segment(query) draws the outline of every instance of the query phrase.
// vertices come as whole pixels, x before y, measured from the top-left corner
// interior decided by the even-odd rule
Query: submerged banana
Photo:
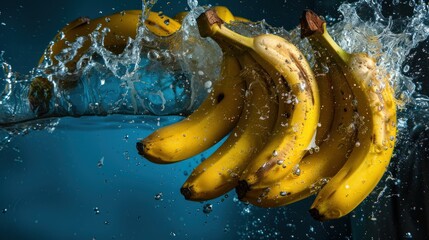
[[[157,130],[141,141],[137,143],[137,147],[139,154],[152,161],[158,163],[170,163],[184,160],[202,152],[215,144],[225,136],[236,126],[243,108],[245,87],[245,82],[240,75],[241,71],[241,67],[233,51],[226,45],[220,43],[223,53],[223,57],[221,69],[220,79],[216,81],[211,92],[204,102],[190,115],[181,121]],[[222,17],[228,21],[232,20],[233,15],[230,12],[224,11]]]
[[[208,10],[197,19],[201,36],[209,36],[232,44],[244,51],[248,51],[263,68],[270,74],[279,90],[279,109],[274,129],[266,146],[252,159],[242,175],[237,191],[240,198],[244,197],[248,191],[265,188],[275,183],[291,172],[293,167],[301,160],[310,145],[316,130],[319,119],[319,111],[320,107],[318,89],[313,73],[303,54],[293,45],[281,37],[270,34],[264,34],[252,38],[243,36],[227,28],[213,10]],[[294,108],[290,114],[288,105]],[[286,91],[290,87],[290,92]]]
[[[309,39],[314,50],[326,53],[325,59],[330,59],[326,63],[329,67],[336,65],[350,86],[357,105],[358,121],[357,126],[358,132],[357,141],[349,157],[343,166],[319,192],[310,210],[313,217],[319,220],[336,219],[349,213],[367,197],[380,180],[389,164],[393,151],[396,139],[396,105],[392,88],[386,76],[381,76],[374,60],[364,53],[354,53],[350,54],[341,49],[326,30],[326,23],[311,11],[306,11],[302,20],[303,35]]]
[[[306,155],[289,175],[266,189],[259,192],[253,191],[249,192],[244,200],[261,207],[276,207],[286,205],[308,197],[313,194],[317,193],[330,178],[334,176],[343,165],[356,141],[356,136],[357,130],[354,119],[356,110],[352,103],[353,97],[351,90],[343,74],[336,65],[330,65],[329,72],[324,72],[321,67],[321,63],[315,66],[315,71],[319,86],[329,85],[329,89],[333,89],[333,102],[327,104],[333,107],[333,121],[331,126],[318,147],[310,154]],[[316,54],[316,59],[318,63],[324,61],[324,54]]]
[[[71,61],[66,64],[71,73],[74,69],[76,63],[91,45],[91,40],[88,36],[97,29],[101,29],[108,28],[109,30],[104,39],[103,46],[107,49],[117,54],[121,53],[128,42],[129,38],[135,38],[137,31],[142,19],[142,10],[129,10],[116,13],[111,15],[98,18],[92,20],[88,18],[82,17],[75,20],[70,23],[60,31],[55,38],[53,43],[48,50],[50,58],[54,64],[58,63],[56,57],[65,50],[69,48],[71,43],[75,42],[79,38],[86,38]],[[169,17],[159,13],[150,12],[144,23],[148,30],[158,36],[164,37],[169,36],[176,32],[181,26],[181,24]],[[44,61],[44,57],[41,57],[40,62]]]
[[[244,108],[237,125],[226,140],[214,153],[195,168],[181,188],[181,192],[186,199],[199,201],[206,200],[218,197],[228,192],[232,189],[237,186],[238,180],[242,172],[252,158],[265,144],[274,124],[277,111],[277,100],[276,95],[271,93],[274,89],[270,89],[272,85],[270,77],[253,59],[248,53],[238,57],[243,69],[241,75],[247,85]]]
[[[88,36],[97,29],[101,29],[108,28],[109,30],[105,36],[103,44],[105,48],[117,54],[121,53],[126,45],[129,39],[136,36],[138,27],[141,23],[142,17],[142,10],[129,10],[94,19],[82,17],[73,21],[60,31],[55,38],[54,42],[49,48],[49,56],[55,65],[59,61],[55,58],[65,50],[69,48],[71,43],[75,42],[79,38],[84,38],[81,46],[71,61],[66,64],[70,72],[74,70],[76,62],[78,61],[91,45],[91,40]],[[165,37],[171,35],[181,28],[181,24],[169,17],[159,13],[150,12],[144,23],[148,30],[158,36]],[[44,61],[44,57],[41,57],[40,62]]]
[[[66,77],[54,80],[59,88],[67,90],[77,87],[77,82],[71,74],[75,71],[77,63],[87,51],[92,44],[90,34],[97,30],[101,30],[107,28],[109,29],[104,37],[103,46],[107,49],[117,54],[121,53],[126,46],[130,38],[135,38],[142,16],[142,10],[130,10],[91,20],[85,17],[81,17],[69,23],[59,32],[46,50],[44,55],[39,59],[39,65],[46,60],[51,61],[54,65],[58,65],[60,58],[67,70]],[[144,23],[148,30],[154,34],[161,37],[166,37],[171,35],[180,29],[181,24],[165,15],[150,11]],[[29,95],[30,108],[39,115],[49,112],[49,105],[52,95],[41,95],[37,93],[38,87],[30,88]],[[32,81],[32,86],[50,86],[41,81],[42,77],[35,77]],[[47,89],[44,91],[51,91],[51,89]],[[73,47],[72,44],[78,44]]]

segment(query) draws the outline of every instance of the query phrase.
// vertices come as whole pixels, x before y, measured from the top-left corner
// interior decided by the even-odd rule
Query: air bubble
[[[162,197],[163,199],[163,194],[164,193],[160,192],[158,193],[154,196],[155,201],[156,200],[163,200]]]
[[[212,212],[213,210],[213,205],[211,204],[205,204],[203,207],[203,213],[208,214]]]
[[[100,211],[98,207],[96,207],[93,209],[95,214],[100,214]]]
[[[97,164],[98,168],[100,168],[104,166],[104,155],[98,162]]]
[[[403,69],[403,72],[406,73],[410,70],[410,66],[409,65],[405,65]]]

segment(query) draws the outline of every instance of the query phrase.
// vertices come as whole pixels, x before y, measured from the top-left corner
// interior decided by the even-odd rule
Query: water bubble
[[[286,191],[280,191],[279,195],[285,197],[283,196],[287,196],[289,193]]]
[[[403,72],[406,73],[410,70],[410,66],[409,65],[405,65],[403,69]]]
[[[123,138],[124,141],[128,141],[129,137],[129,135],[127,133]]]
[[[224,232],[229,232],[230,231],[230,227],[229,224],[225,224],[227,225],[224,227]]]
[[[162,197],[163,197],[163,193],[162,192],[158,192],[160,193],[155,194],[154,199],[157,200],[163,200]]]
[[[104,223],[105,225],[109,225],[111,223],[107,220],[105,220]]]
[[[204,87],[207,89],[210,89],[212,86],[212,81],[207,81],[204,83]]]
[[[356,147],[360,147],[361,143],[358,141],[356,141],[355,146]]]
[[[213,205],[211,204],[205,204],[203,207],[203,213],[208,214],[212,212],[213,210]]]
[[[100,212],[99,208],[97,207],[96,207],[92,210],[94,210],[95,214],[99,214]]]
[[[410,232],[406,232],[408,233],[405,233],[405,238],[408,239],[412,239],[413,237],[411,233]]]
[[[7,212],[9,210],[6,208],[5,207],[2,211],[3,214]]]
[[[322,178],[320,179],[316,182],[310,185],[310,191],[312,194],[317,193],[329,182],[330,178]]]
[[[299,164],[297,164],[293,169],[293,174],[296,176],[300,176],[301,172],[301,170],[299,166]]]
[[[98,161],[97,166],[100,168],[104,166],[104,156]]]
[[[165,19],[167,20],[164,20],[164,24],[168,26],[170,24],[170,20],[169,19]]]

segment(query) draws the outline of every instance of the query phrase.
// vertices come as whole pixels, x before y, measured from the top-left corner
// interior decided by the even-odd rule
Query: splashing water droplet
[[[190,7],[191,10],[196,8],[198,5],[198,0],[188,0],[187,2],[189,7]]]
[[[405,238],[408,239],[413,239],[413,234],[412,236],[411,232],[407,232],[406,234],[405,232]]]

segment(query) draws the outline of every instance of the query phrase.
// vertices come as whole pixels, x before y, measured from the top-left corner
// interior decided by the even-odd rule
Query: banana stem
[[[199,30],[202,37],[211,37],[215,39],[218,43],[226,40],[234,43],[245,49],[239,49],[242,50],[247,49],[251,49],[253,45],[253,38],[243,36],[225,27],[221,27],[224,22],[218,15],[214,9],[209,9],[198,17],[197,20]],[[219,37],[222,36],[222,38]]]
[[[339,46],[329,34],[326,27],[326,22],[317,15],[317,14],[310,10],[305,10],[301,19],[301,38],[307,38],[311,41],[315,41],[320,44],[312,44],[313,47],[319,45],[324,47],[326,49],[318,49],[327,53],[331,52],[335,52],[338,54],[330,54],[331,57],[337,58],[336,60],[346,63],[350,61],[350,54],[348,53]]]

